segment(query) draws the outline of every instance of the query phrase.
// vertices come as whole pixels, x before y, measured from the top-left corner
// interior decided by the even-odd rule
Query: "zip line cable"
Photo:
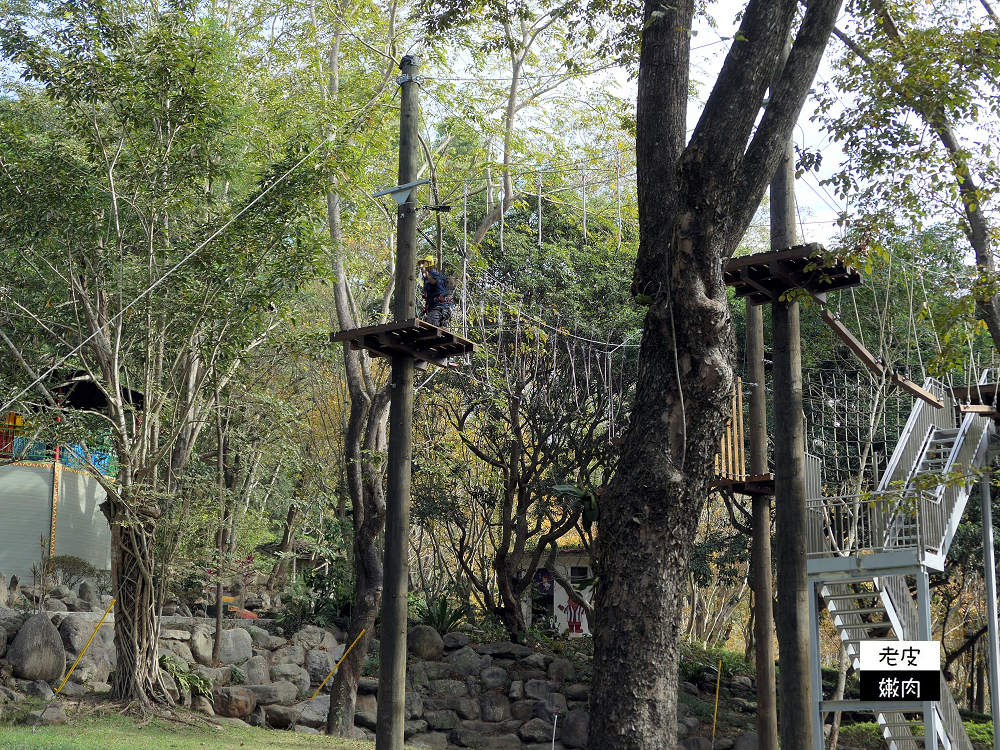
[[[325,138],[313,149],[277,179],[269,185],[248,204],[229,220],[150,285],[109,320],[104,326],[109,326],[117,321],[129,310],[164,282],[167,278],[198,253],[249,210],[266,195],[285,180],[329,142],[333,140],[333,133]],[[52,374],[59,367],[101,333],[100,327],[88,336],[67,354],[0,408],[0,412],[5,412],[32,389]]]

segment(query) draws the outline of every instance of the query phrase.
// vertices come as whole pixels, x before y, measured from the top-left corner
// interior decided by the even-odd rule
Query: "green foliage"
[[[333,624],[335,620],[348,612],[352,601],[349,591],[345,591],[342,575],[336,572],[324,573],[319,567],[304,570],[300,578],[282,598],[285,609],[277,613],[275,618],[287,630],[294,631],[307,624],[325,626]]]
[[[246,679],[245,674],[236,666],[231,666],[231,675],[230,680],[231,684],[236,685],[240,685],[245,683]]]
[[[50,563],[53,572],[61,575],[62,584],[74,590],[85,579],[97,577],[98,571],[88,562],[82,558],[70,555],[56,555],[51,558]]]
[[[690,642],[681,642],[681,656],[679,662],[679,672],[688,681],[697,682],[702,676],[710,674],[715,679],[720,659],[722,663],[722,678],[727,680],[736,675],[744,675],[751,676],[755,674],[755,666],[747,662],[743,653],[716,647],[708,650],[699,644]]]
[[[192,695],[201,695],[214,702],[211,681],[187,669],[180,659],[172,654],[160,654],[159,659],[160,668],[167,672],[174,680],[178,688],[182,692],[190,691]],[[234,666],[234,673],[238,671]]]
[[[379,677],[380,663],[379,653],[377,651],[369,653],[365,656],[362,667],[362,675],[368,677]]]
[[[452,608],[447,597],[443,595],[434,600],[428,600],[418,604],[418,615],[421,622],[435,628],[442,635],[457,629],[467,617],[467,608],[460,605]]]

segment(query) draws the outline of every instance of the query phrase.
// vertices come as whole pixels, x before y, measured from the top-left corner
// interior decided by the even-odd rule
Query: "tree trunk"
[[[285,577],[288,563],[286,556],[293,548],[295,526],[300,512],[293,501],[289,506],[282,540],[279,550],[279,559],[275,564],[265,586],[265,590],[271,593],[275,593],[278,587]],[[297,489],[301,489],[302,483],[300,479]]]
[[[159,678],[157,620],[155,616],[155,594],[152,576],[154,561],[154,524],[152,520],[140,517],[129,510],[126,501],[107,499],[100,507],[107,518],[111,529],[112,577],[116,600],[114,611],[115,646],[118,655],[112,681],[112,695],[117,701],[138,701],[143,707],[155,703],[174,705]]]
[[[724,264],[740,240],[783,153],[839,12],[840,0],[812,0],[807,9],[787,66],[758,125],[755,120],[798,7],[792,0],[752,0],[747,7],[737,36],[688,146],[684,147],[691,24],[695,7],[689,0],[666,5],[649,0],[645,8],[637,106],[637,146],[640,246],[632,289],[637,301],[648,305],[632,414],[617,472],[602,500],[594,649],[595,676],[591,701],[602,710],[591,715],[591,750],[672,750],[675,746],[678,644],[684,577],[727,414],[732,384],[732,327],[723,275]]]

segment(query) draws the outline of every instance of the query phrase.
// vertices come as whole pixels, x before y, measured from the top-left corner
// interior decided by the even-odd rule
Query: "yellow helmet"
[[[428,255],[418,260],[418,265],[422,264],[426,264],[431,266],[435,266],[436,260],[433,255]]]

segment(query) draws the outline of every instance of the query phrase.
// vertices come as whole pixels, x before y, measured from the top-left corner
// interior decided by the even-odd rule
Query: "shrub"
[[[416,608],[419,619],[426,625],[433,627],[442,635],[457,629],[467,617],[467,609],[463,605],[452,609],[446,596],[440,596],[435,600],[418,603]]]
[[[71,589],[75,590],[79,584],[86,579],[97,577],[98,571],[88,562],[82,558],[70,555],[57,555],[52,557],[50,562],[51,570],[59,575],[62,583]]]

